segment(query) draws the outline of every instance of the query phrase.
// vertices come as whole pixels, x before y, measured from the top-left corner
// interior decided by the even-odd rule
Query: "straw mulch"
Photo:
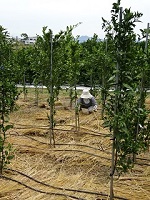
[[[56,116],[55,114],[56,125],[54,129],[55,143],[55,147],[50,146],[50,136],[49,124],[47,116],[50,112],[47,104],[46,99],[41,99],[38,106],[35,106],[33,99],[31,97],[25,101],[22,94],[17,102],[18,107],[16,111],[11,113],[9,122],[15,126],[7,133],[9,142],[12,143],[15,150],[15,157],[11,162],[8,169],[3,171],[3,178],[1,178],[0,191],[0,199],[3,200],[57,200],[62,200],[79,199],[92,200],[109,199],[110,176],[109,178],[111,159],[111,143],[109,130],[103,127],[103,122],[100,118],[100,107],[98,112],[88,115],[80,113],[80,127],[79,131],[76,131],[75,124],[75,118],[74,109],[70,109],[68,106],[68,99],[63,97],[60,101],[56,102]],[[133,170],[119,177],[115,173],[114,182],[114,191],[115,199],[146,200],[150,199],[150,159],[149,152],[144,153],[146,154],[138,155],[136,164]]]

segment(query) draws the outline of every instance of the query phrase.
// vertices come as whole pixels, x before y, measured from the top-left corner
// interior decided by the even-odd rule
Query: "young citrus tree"
[[[110,189],[110,199],[113,199],[113,176],[116,170],[117,170],[119,174],[126,172],[133,167],[134,163],[133,155],[138,154],[142,151],[146,150],[148,145],[148,140],[147,140],[149,125],[148,127],[147,118],[148,114],[144,104],[146,95],[145,91],[142,90],[142,96],[140,84],[141,86],[142,75],[141,70],[146,70],[146,64],[144,61],[144,56],[138,46],[136,39],[136,35],[134,32],[134,28],[138,19],[143,15],[137,12],[131,12],[131,10],[127,8],[123,10],[120,6],[121,1],[118,0],[118,2],[113,4],[113,7],[111,11],[112,16],[111,18],[111,22],[107,22],[107,21],[103,19],[103,27],[109,37],[112,41],[114,45],[113,49],[114,55],[114,62],[116,63],[116,67],[113,72],[113,75],[110,79],[110,86],[114,88],[114,90],[107,98],[105,125],[109,127],[112,134],[112,160],[110,176],[111,180]],[[140,65],[142,60],[143,64]]]
[[[9,117],[9,113],[13,110],[15,104],[15,100],[17,96],[17,89],[15,85],[16,76],[15,73],[15,69],[13,59],[14,59],[13,52],[13,48],[12,42],[7,31],[1,26],[0,27],[0,174],[2,174],[3,169],[6,165],[10,163],[10,161],[13,157],[13,149],[11,144],[6,141],[7,137],[6,133],[8,129],[9,129],[13,126],[5,124],[8,122]]]
[[[35,45],[35,49],[37,53],[36,66],[36,75],[37,80],[39,75],[39,82],[42,82],[47,88],[50,95],[49,101],[50,109],[50,117],[49,115],[50,123],[50,128],[53,133],[53,129],[55,125],[54,114],[55,116],[55,101],[57,100],[61,86],[67,83],[70,72],[69,73],[70,68],[69,63],[70,65],[69,57],[70,45],[73,38],[72,33],[72,31],[74,27],[67,27],[66,31],[60,31],[58,34],[54,35],[53,34],[52,30],[47,30],[47,27],[43,27],[43,34],[42,36],[38,36],[37,41]],[[50,139],[51,143],[55,144],[54,135],[52,132],[52,140]]]

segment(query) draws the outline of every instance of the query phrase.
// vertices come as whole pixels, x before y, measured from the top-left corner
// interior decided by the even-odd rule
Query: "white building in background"
[[[37,36],[33,36],[35,37],[29,37],[26,39],[21,39],[22,42],[27,45],[30,44],[35,44],[36,40],[37,40]]]

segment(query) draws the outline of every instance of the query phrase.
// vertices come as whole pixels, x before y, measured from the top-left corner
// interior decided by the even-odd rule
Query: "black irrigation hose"
[[[25,137],[40,143],[43,144],[48,144],[45,142],[43,142],[31,137],[27,135],[21,135],[17,134],[17,136],[21,137]],[[9,134],[12,135],[16,135],[14,134]],[[16,133],[17,133],[17,132],[16,131]]]
[[[34,125],[35,126],[31,125],[26,126],[28,125],[18,124],[14,124],[17,125],[22,126],[25,128],[18,127],[20,128],[15,127],[13,128],[19,129],[34,128],[45,129],[45,128],[49,129],[50,127],[46,125],[44,126],[36,126]],[[104,133],[102,133],[98,131],[91,130],[85,127],[80,127],[81,129],[85,129],[91,132],[96,133],[98,134],[94,134],[92,135],[99,136],[108,136],[108,134]],[[56,129],[58,128],[55,129],[55,128],[52,130],[59,130],[68,131],[75,132],[77,131],[73,131],[64,129],[58,129],[60,128]],[[64,125],[66,126],[70,126],[74,128],[76,126],[72,125]],[[59,126],[65,126],[63,125],[60,124],[56,125],[56,127]],[[86,131],[85,133],[87,133]]]
[[[85,147],[96,150],[104,152],[108,154],[111,154],[111,152],[106,151],[102,148],[96,148],[88,145],[80,144],[66,143],[57,143],[54,145],[67,146],[65,145],[72,146],[76,146]],[[42,142],[40,141],[27,135],[21,135],[17,134],[17,136],[27,137],[28,138],[43,144],[47,144],[48,143]],[[12,135],[16,135],[14,134],[9,134]]]
[[[87,154],[91,156],[98,157],[103,159],[111,161],[110,160],[112,159],[105,157],[101,156],[87,152],[79,150],[73,149],[58,149],[52,148],[54,149],[49,149],[49,151],[53,151],[58,152],[56,151],[61,152],[75,152]],[[35,147],[27,145],[19,145],[21,146],[33,148],[36,148],[37,150],[37,147]],[[45,149],[38,148],[41,150],[44,150],[45,152]]]
[[[48,125],[38,126],[34,126],[36,125],[32,126],[34,125],[29,125],[27,126],[32,128],[33,127],[40,128],[41,127],[46,128],[50,127]],[[16,123],[15,124],[13,123],[9,123],[13,125],[17,125],[25,127],[28,125]]]
[[[54,149],[48,149],[51,151],[56,151],[54,152],[58,151],[58,152],[62,151],[63,153],[63,151],[70,152],[75,152],[88,154],[88,155],[101,158],[106,160],[111,161],[111,158],[108,158],[94,154],[87,152],[79,150],[73,149],[74,150],[70,149],[58,149],[52,148]],[[150,166],[150,164],[144,163],[136,163],[136,165],[145,166]],[[37,148],[32,146],[27,145],[19,145],[21,146],[33,148]],[[42,149],[40,150],[44,150],[46,149]]]
[[[107,135],[106,133],[102,133],[98,131],[91,130],[85,127],[81,126],[80,125],[80,129],[85,129],[91,132],[100,134],[108,136]],[[76,127],[73,125],[67,125],[65,124],[66,127],[67,126]],[[58,126],[64,126],[64,125],[60,124],[55,125]],[[110,133],[109,132],[109,134],[110,134]]]
[[[92,130],[89,134],[89,132],[84,132],[78,131],[78,133],[83,133],[95,136],[105,136],[105,137],[109,135],[101,133],[100,134],[92,133],[91,134]],[[56,131],[54,130],[61,131],[72,132],[76,133],[77,131],[76,130],[72,131],[74,130],[70,130],[64,129],[55,128],[52,130]]]
[[[135,163],[136,165],[145,166],[150,166],[150,164],[146,163]]]
[[[108,197],[110,195],[105,194],[101,192],[95,192],[83,190],[80,190],[65,188],[53,186],[49,184],[44,183],[33,178],[23,173],[16,170],[10,169],[8,168],[7,170],[15,172],[28,178],[32,180],[45,186],[51,187],[51,188],[65,191],[69,191],[73,192],[84,193],[94,195],[99,195]],[[123,198],[116,196],[113,197],[119,199],[124,200],[128,200],[125,198]]]
[[[142,158],[140,158],[136,157],[137,160],[150,161],[150,159]]]
[[[91,156],[97,157],[111,161],[110,160],[112,159],[101,156],[97,155],[87,152],[79,150],[71,150],[67,149],[63,150],[57,150],[59,149],[53,151],[61,151],[72,152],[70,151],[75,152],[87,154]]]
[[[36,189],[23,183],[19,181],[2,175],[0,175],[0,179],[1,178],[15,182],[26,187],[27,188],[37,192],[49,195],[62,196],[68,197],[72,199],[83,200],[87,200],[82,198],[81,198],[73,196],[74,195],[69,195],[61,193],[47,192],[41,191],[43,190]]]
[[[81,133],[89,134],[87,135],[99,136],[108,137],[109,135],[102,133],[98,134],[94,133],[82,132]],[[62,129],[57,128],[53,128],[54,131],[61,131],[68,132],[71,133],[69,132],[75,133],[78,131],[74,130]],[[21,127],[15,129],[24,129],[22,130],[27,129],[30,127],[26,127],[20,128]],[[45,131],[45,128],[43,127],[39,127],[39,129],[44,129]],[[50,130],[50,128],[48,128],[46,129]],[[78,132],[79,134],[80,132],[81,131]],[[31,128],[33,128],[32,126]]]
[[[62,146],[60,145],[64,146],[68,145],[66,146],[76,146],[85,147],[95,150],[101,151],[108,154],[111,154],[111,152],[105,151],[103,148],[99,149],[101,148],[96,148],[88,145],[80,144],[74,144],[70,143],[72,144],[68,143],[57,143],[54,145],[58,145]]]
[[[43,144],[47,144],[47,143],[39,141],[40,140],[36,140],[36,139],[26,135],[21,135],[17,134],[17,136],[27,137],[28,138],[35,141],[40,143]],[[101,149],[97,149],[95,148],[90,146],[77,144],[67,144],[70,145],[83,146],[87,147],[86,146],[90,148],[96,149],[96,150],[100,150]],[[141,163],[135,163],[138,165],[143,165],[150,166],[150,164],[145,163],[139,164]],[[141,160],[150,161],[149,159],[139,158],[136,159]],[[54,148],[54,151],[71,151],[73,150],[55,150]],[[93,154],[90,155],[92,155],[98,157],[104,158],[104,157]],[[91,153],[86,152],[82,151],[80,152],[89,154]],[[57,145],[68,145],[66,144],[58,144],[60,143],[56,144]],[[106,153],[110,154],[110,152],[103,151]],[[107,158],[105,159],[109,160],[111,159]],[[75,150],[73,151],[78,151],[79,150]],[[33,148],[35,147],[30,147]],[[22,144],[21,146],[23,146]]]
[[[53,128],[54,131],[58,131],[71,132],[75,133],[78,131],[74,130],[62,129],[57,128]],[[83,133],[95,136],[105,136],[103,137],[109,136],[109,135],[102,133],[97,134],[95,133],[91,133],[92,131],[90,133],[86,132],[81,132]],[[33,127],[35,126],[31,127],[19,127],[17,128],[17,127],[14,129],[21,129],[25,130],[23,129],[33,128],[38,128],[37,127]],[[49,127],[45,128],[47,127],[38,127],[39,128],[37,129],[43,129],[46,130],[44,129],[50,130],[50,128]],[[79,132],[80,134],[80,131]]]

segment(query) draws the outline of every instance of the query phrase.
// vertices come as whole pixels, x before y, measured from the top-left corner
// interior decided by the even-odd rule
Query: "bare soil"
[[[100,115],[100,105],[98,111],[88,115],[80,113],[79,118],[80,129],[76,131],[75,120],[75,113],[74,109],[69,108],[69,96],[63,94],[55,104],[56,110],[55,119],[56,125],[54,129],[55,142],[55,146],[50,146],[50,133],[48,116],[50,112],[47,101],[48,95],[42,91],[39,92],[39,102],[37,107],[35,104],[35,97],[33,92],[28,94],[26,100],[21,93],[17,102],[17,108],[10,116],[9,124],[14,124],[13,129],[9,130],[7,134],[8,138],[8,142],[12,143],[15,150],[15,158],[12,160],[8,170],[3,170],[3,178],[1,178],[0,191],[0,200],[68,200],[72,199],[97,200],[104,200],[109,199],[110,177],[111,155],[111,143],[109,130],[103,127],[103,122]],[[114,199],[145,200],[150,200],[150,155],[148,151],[137,156],[137,162],[132,170],[125,174],[119,177],[115,173],[114,180]],[[146,106],[150,107],[150,100],[147,98]]]

